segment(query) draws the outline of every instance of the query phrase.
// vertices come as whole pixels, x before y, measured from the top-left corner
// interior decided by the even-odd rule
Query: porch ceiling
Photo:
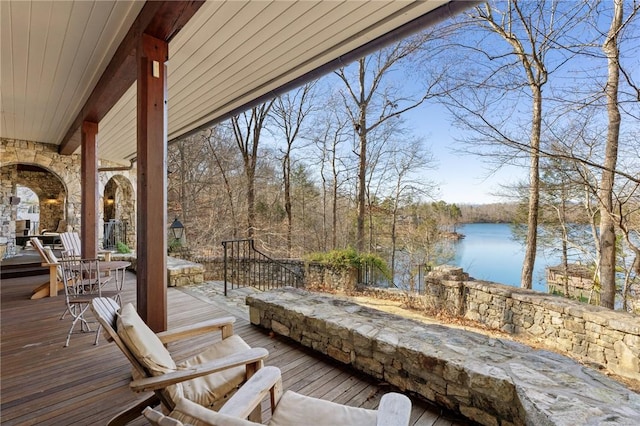
[[[218,120],[300,77],[445,4],[448,0],[412,1],[209,1],[205,2],[179,33],[170,41],[168,72],[168,124],[169,140],[178,137],[205,124]],[[1,52],[0,137],[31,140],[60,145],[140,10],[145,2],[103,1],[80,2],[0,1]],[[134,83],[99,123],[99,157],[123,163],[136,155],[136,89]],[[79,139],[79,131],[72,139]]]

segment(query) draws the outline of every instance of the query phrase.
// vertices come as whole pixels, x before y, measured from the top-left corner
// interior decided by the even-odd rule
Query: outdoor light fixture
[[[113,196],[109,196],[106,201],[106,203],[110,205],[114,203],[115,201]]]
[[[47,197],[47,203],[51,204],[55,204],[57,201],[57,197],[54,195],[52,194]]]
[[[175,240],[181,240],[183,235],[184,229],[184,228],[183,224],[179,221],[177,217],[176,217],[170,226],[170,229],[172,233]]]

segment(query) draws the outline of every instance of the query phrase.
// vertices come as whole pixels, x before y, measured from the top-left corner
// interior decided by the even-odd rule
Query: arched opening
[[[17,216],[25,211],[38,211],[38,223],[29,230],[34,234],[41,234],[45,232],[64,232],[68,228],[66,211],[67,191],[63,182],[56,174],[42,167],[35,165],[19,163],[2,167],[4,170],[3,175],[11,176],[8,183],[11,187],[11,193],[20,199],[17,205],[17,211],[14,220],[21,219]],[[37,199],[37,206],[31,196],[28,200],[18,195],[18,188],[25,188],[29,190],[25,194],[34,194]]]
[[[130,181],[125,177],[121,175],[117,175],[110,178],[105,185],[102,204],[104,225],[103,234],[103,248],[108,249],[117,249],[118,243],[126,244],[130,248],[135,248],[136,241],[135,218],[135,201],[133,187]]]
[[[21,200],[17,207],[16,220],[16,236],[22,236],[35,235],[39,233],[40,211],[40,201],[38,195],[28,187],[20,185],[17,185],[16,189],[17,197]]]

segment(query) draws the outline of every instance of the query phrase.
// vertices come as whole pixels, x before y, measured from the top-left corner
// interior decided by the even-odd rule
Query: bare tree
[[[300,133],[303,127],[305,120],[314,109],[313,100],[313,88],[315,83],[308,83],[300,88],[276,98],[275,103],[272,109],[275,125],[282,133],[284,137],[284,148],[280,148],[282,174],[283,178],[284,192],[284,203],[287,220],[287,233],[286,237],[287,245],[287,253],[291,256],[292,244],[293,212],[291,194],[292,152],[296,141],[300,139]]]
[[[411,37],[357,61],[354,67],[341,68],[334,73],[344,82],[346,91],[342,92],[345,109],[349,116],[359,146],[357,150],[358,162],[357,206],[356,247],[361,252],[365,247],[365,227],[367,191],[367,178],[369,163],[370,143],[375,130],[389,121],[418,106],[434,94],[430,91],[437,82],[432,82],[423,95],[414,96],[403,94],[399,87],[393,84],[389,74],[398,66],[412,59],[412,54],[417,54],[432,35],[426,32]]]
[[[436,188],[435,184],[418,175],[418,172],[423,171],[428,167],[433,165],[433,156],[423,148],[423,141],[416,140],[397,149],[391,158],[389,167],[392,171],[384,181],[391,183],[389,190],[390,195],[388,199],[390,204],[388,213],[391,221],[390,228],[390,253],[391,257],[390,266],[391,274],[395,277],[396,265],[396,252],[398,248],[398,223],[402,209],[416,199],[430,197]]]
[[[602,47],[607,59],[608,67],[608,76],[605,89],[608,119],[608,127],[603,168],[601,176],[599,197],[600,203],[600,263],[601,305],[613,310],[615,303],[616,282],[615,278],[616,252],[616,240],[615,225],[613,215],[614,211],[613,192],[615,177],[615,170],[618,158],[620,127],[621,119],[618,102],[620,70],[618,45],[618,37],[623,25],[623,0],[614,0],[614,10],[609,31]]]
[[[198,237],[194,231],[199,212],[202,207],[200,201],[206,192],[210,177],[210,171],[206,153],[207,149],[202,134],[196,134],[172,144],[168,149],[167,164],[169,174],[168,179],[168,195],[169,213],[180,218],[189,233],[188,240]]]
[[[325,250],[338,248],[338,233],[339,207],[340,199],[339,195],[343,184],[347,181],[350,169],[345,163],[346,159],[342,155],[343,148],[349,141],[348,129],[350,120],[340,113],[333,98],[329,98],[326,103],[326,107],[318,116],[314,125],[315,131],[314,142],[319,153],[320,177],[322,184],[323,240],[322,249]],[[326,242],[330,229],[330,245]],[[330,211],[326,211],[330,205]],[[330,225],[327,223],[330,217]]]
[[[237,200],[237,192],[239,185],[235,184],[232,177],[239,168],[236,164],[237,154],[235,157],[232,147],[223,131],[221,126],[217,126],[210,129],[206,137],[209,149],[208,154],[216,168],[222,181],[223,192],[225,196],[228,206],[227,214],[210,214],[208,219],[215,222],[216,228],[220,229],[225,221],[221,220],[223,218],[230,220],[231,234],[231,238],[238,239],[239,230]],[[211,185],[212,190],[218,191],[218,186]],[[210,211],[213,213],[216,209],[211,208]]]
[[[555,1],[526,2],[515,0],[504,2],[492,2],[478,6],[464,30],[481,29],[477,35],[467,35],[473,43],[460,44],[470,54],[470,60],[460,63],[465,66],[473,62],[472,69],[463,69],[455,80],[460,89],[447,93],[447,102],[459,123],[476,133],[476,137],[470,139],[476,153],[486,156],[487,152],[482,150],[481,146],[489,146],[497,167],[507,164],[519,164],[525,152],[528,159],[529,181],[526,246],[521,278],[521,287],[531,289],[537,245],[540,179],[540,160],[542,148],[543,120],[543,87],[549,82],[549,76],[563,66],[573,54],[563,49],[563,45],[572,27],[581,21],[585,6],[563,5]],[[526,98],[529,103],[529,116],[523,124],[517,122],[519,116],[515,112],[523,106]],[[505,43],[508,48],[486,42],[496,35]],[[528,129],[528,135],[522,134],[521,129]],[[504,146],[512,148],[505,152]]]
[[[237,146],[243,159],[245,177],[246,179],[246,194],[247,206],[246,221],[247,219],[246,234],[247,238],[253,238],[255,230],[255,220],[256,216],[255,207],[255,187],[256,171],[258,156],[258,149],[263,129],[269,112],[275,100],[272,100],[248,111],[231,118],[232,127]]]

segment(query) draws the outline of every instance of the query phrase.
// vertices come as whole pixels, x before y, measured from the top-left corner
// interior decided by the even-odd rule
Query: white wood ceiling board
[[[2,44],[0,76],[1,107],[0,136],[10,138],[23,139],[59,144],[84,104],[144,3],[133,1],[0,1],[0,21]]]
[[[136,100],[137,92],[137,83],[134,82],[121,98],[99,123],[98,132],[98,152],[100,157],[125,164],[128,157],[131,154],[135,155],[137,145],[136,116],[136,112],[137,104]]]
[[[170,139],[206,123],[232,109],[336,58],[412,19],[425,13],[446,2],[356,2],[215,2],[206,2],[169,45],[168,84],[168,130]],[[135,98],[125,97],[120,102],[132,102],[133,108],[119,108],[133,113],[127,118],[118,116],[112,123],[118,128],[117,141],[110,142],[116,133],[105,134],[111,124],[101,123],[100,132],[105,145],[115,143],[129,147],[118,152],[135,153]],[[409,5],[413,10],[388,18]],[[100,151],[115,157],[115,147]]]
[[[115,34],[126,33],[132,22],[124,23],[132,5],[125,3],[98,2],[94,4],[86,24],[86,30],[82,37],[82,42],[76,58],[82,58],[77,67],[71,68],[76,75],[71,77],[73,82],[68,85],[68,90],[70,102],[68,108],[63,117],[73,120],[84,105],[107,66],[121,41],[121,37],[115,38]],[[53,120],[58,123],[55,140],[60,140],[66,135],[69,125],[61,125],[65,120]],[[105,44],[110,47],[106,50],[102,48]],[[96,63],[101,65],[95,68]]]
[[[174,132],[187,125],[197,111],[203,107],[203,103],[210,104],[212,97],[223,99],[225,95],[231,89],[232,81],[244,81],[243,77],[261,68],[260,57],[266,56],[281,43],[277,40],[287,38],[292,26],[283,31],[276,18],[284,22],[296,22],[302,16],[314,8],[318,3],[308,2],[293,3],[287,2],[278,2],[273,6],[261,12],[242,16],[241,21],[246,23],[242,28],[227,22],[221,31],[234,32],[233,37],[228,37],[223,41],[215,37],[204,41],[212,53],[200,63],[199,69],[189,70],[186,66],[180,67],[188,72],[180,80],[175,82],[176,89],[170,93],[171,109],[176,111],[172,116],[172,128]],[[337,2],[327,2],[326,5],[337,6]]]
[[[168,127],[170,139],[176,137],[259,97],[306,73],[447,2],[438,0],[425,2],[403,1],[207,1],[171,42],[169,47],[168,82],[169,103]],[[126,32],[145,2],[106,1],[0,2],[0,33],[2,49],[0,99],[1,104],[0,136],[54,143],[59,143],[88,97]],[[135,84],[99,124],[99,155],[113,161],[127,162],[125,158],[135,154],[136,142]]]
[[[229,48],[241,58],[248,58],[251,66],[242,66],[240,61],[232,64],[233,73],[218,72],[214,67],[200,85],[196,79],[190,86],[197,88],[197,97],[192,96],[187,106],[180,105],[180,94],[171,95],[169,105],[170,110],[176,105],[181,106],[180,113],[192,119],[187,126],[180,122],[178,115],[170,114],[169,135],[170,139],[207,122],[246,102],[248,97],[255,97],[277,88],[285,82],[304,74],[340,55],[348,52],[362,44],[392,29],[409,20],[405,13],[392,19],[384,19],[390,14],[408,5],[408,2],[350,2],[340,4],[341,8],[331,10],[332,15],[324,16],[319,20],[311,18],[288,21],[278,21],[280,30],[276,33],[281,37],[286,37],[284,43],[272,48],[263,48],[260,57],[246,48],[261,44],[260,38],[242,43],[231,43]],[[410,3],[414,8],[413,12],[417,17],[445,2],[433,2],[427,5],[419,3]],[[374,32],[365,36],[360,33],[374,25],[378,25]],[[263,63],[259,59],[269,61]]]
[[[24,95],[26,81],[27,59],[26,55],[16,55],[15,52],[28,51],[28,24],[29,8],[21,5],[6,4],[0,1],[0,26],[3,30],[2,39],[3,65],[3,72],[1,76],[3,97],[2,114],[6,116],[6,128],[2,131],[13,132],[9,134],[24,133],[24,113],[26,105]],[[6,53],[10,54],[9,58],[5,59]],[[4,65],[9,66],[6,70]]]

